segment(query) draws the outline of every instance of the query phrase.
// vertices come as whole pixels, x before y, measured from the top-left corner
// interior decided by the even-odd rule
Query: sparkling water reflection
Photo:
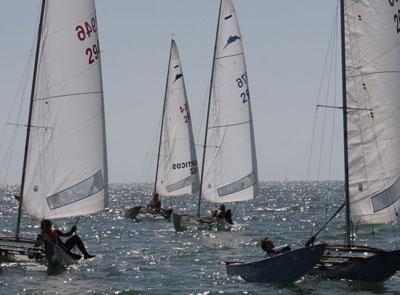
[[[148,202],[152,189],[151,184],[115,184],[111,186],[109,208],[101,213],[79,218],[78,231],[88,246],[90,251],[97,254],[96,258],[71,265],[64,273],[54,276],[48,276],[45,266],[27,261],[16,263],[1,264],[0,283],[0,294],[39,294],[43,293],[78,294],[86,293],[91,294],[278,294],[352,294],[356,293],[365,294],[393,293],[400,290],[400,273],[383,284],[366,284],[342,281],[328,281],[306,277],[292,284],[283,286],[249,283],[226,276],[224,261],[233,259],[252,260],[260,258],[263,254],[259,246],[260,239],[268,236],[278,244],[289,244],[293,247],[301,246],[320,225],[342,204],[343,187],[341,182],[312,183],[308,182],[273,182],[261,184],[260,196],[253,201],[231,205],[237,226],[230,232],[195,231],[175,232],[172,225],[164,220],[145,217],[136,222],[123,218],[123,209]],[[361,226],[357,228],[356,235],[358,244],[367,244],[393,250],[397,245],[396,237],[400,231],[399,226],[384,225],[380,226]],[[8,186],[1,190],[3,203],[0,215],[0,228],[2,235],[14,234],[17,204],[13,196],[18,187]],[[321,235],[320,240],[332,242],[343,242],[343,215],[339,215]],[[195,212],[197,201],[194,197],[165,200],[165,203],[182,212]],[[23,233],[33,239],[38,231],[38,222],[24,215],[23,222]],[[75,223],[77,219],[56,220],[57,225],[69,227]],[[213,209],[213,205],[204,204],[204,211]]]

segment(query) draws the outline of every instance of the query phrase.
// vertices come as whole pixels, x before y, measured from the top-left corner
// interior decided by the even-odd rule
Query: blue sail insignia
[[[179,79],[183,77],[183,75],[181,74],[177,74],[174,81],[172,82],[174,83]]]
[[[240,36],[235,35],[233,36],[229,36],[228,41],[227,39],[227,43],[224,47],[224,49],[229,45],[232,43],[237,42],[235,41],[240,40]]]

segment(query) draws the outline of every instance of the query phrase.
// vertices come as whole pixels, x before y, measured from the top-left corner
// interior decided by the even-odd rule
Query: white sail
[[[345,1],[345,42],[347,107],[349,184],[350,212],[355,221],[363,223],[385,223],[393,221],[400,209],[400,60],[400,3],[393,0],[365,0],[357,1]]]
[[[231,0],[222,0],[221,4],[214,59],[213,78],[211,84],[211,90],[210,105],[204,161],[204,168],[202,188],[202,196],[210,202],[234,202],[252,199],[258,192],[258,181],[253,126],[250,102],[249,89],[242,40],[236,14]]]
[[[190,112],[187,98],[182,68],[176,43],[173,39],[171,45],[170,58],[164,104],[163,125],[161,132],[159,160],[157,170],[156,192],[162,196],[176,196],[194,193],[199,190],[199,179],[198,166],[195,149]]]
[[[23,206],[29,214],[39,219],[68,217],[92,213],[103,209],[106,203],[108,186],[103,96],[98,32],[94,0],[47,0],[45,6],[37,71],[36,88],[32,105],[31,127],[25,172],[25,184],[23,188]]]

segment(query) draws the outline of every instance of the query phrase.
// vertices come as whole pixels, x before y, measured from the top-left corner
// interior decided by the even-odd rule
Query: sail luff
[[[351,242],[350,235],[350,225],[351,221],[350,216],[350,210],[349,187],[349,180],[348,157],[348,149],[347,116],[347,99],[346,76],[346,63],[345,40],[345,12],[344,1],[346,0],[341,0],[340,7],[341,31],[341,47],[342,69],[342,90],[343,112],[343,133],[344,155],[344,175],[345,207],[345,216],[346,220],[345,225],[345,244],[349,247]]]
[[[161,145],[162,140],[164,123],[165,111],[166,102],[168,89],[168,86],[170,78],[169,76],[171,61],[172,52],[172,48],[174,40],[172,38],[171,40],[170,51],[168,64],[167,73],[166,83],[165,88],[165,92],[164,96],[162,113],[159,140],[157,158],[156,170],[154,187],[153,192],[157,194],[157,184],[159,168],[160,161]]]
[[[203,190],[204,169],[205,159],[207,147],[207,140],[209,121],[210,109],[211,103],[211,99],[213,83],[215,67],[215,63],[217,47],[218,38],[219,30],[221,15],[222,0],[221,0],[218,15],[217,27],[216,32],[215,42],[213,56],[212,71],[210,81],[209,97],[208,102],[207,113],[206,124],[204,141],[203,150],[202,164],[200,182],[200,187],[198,201],[198,207],[197,216],[200,217],[201,202],[201,198]]]
[[[106,121],[105,116],[105,106],[104,95],[102,95],[101,98],[102,115],[103,133],[103,144],[104,154],[103,152],[104,158],[104,186],[105,202],[104,206],[106,207],[108,205],[109,189],[108,163],[107,141]],[[101,89],[104,89],[103,86],[102,64],[100,63],[99,62],[100,81],[100,85]],[[97,35],[99,49],[98,47],[98,49],[100,53],[98,54],[101,54],[101,48],[99,38]],[[96,16],[97,16],[97,12],[96,7],[94,2],[94,11]],[[99,27],[97,23],[96,24],[97,28]]]
[[[25,182],[26,172],[26,168],[30,136],[32,115],[33,107],[33,103],[35,95],[36,87],[37,72],[38,68],[40,52],[40,48],[42,33],[43,21],[45,12],[46,0],[42,0],[40,19],[38,29],[38,33],[36,49],[35,60],[33,74],[32,85],[31,90],[29,110],[27,128],[25,144],[24,156],[22,172],[21,184],[19,200],[18,209],[17,221],[16,234],[16,239],[19,239],[22,214],[23,195]]]

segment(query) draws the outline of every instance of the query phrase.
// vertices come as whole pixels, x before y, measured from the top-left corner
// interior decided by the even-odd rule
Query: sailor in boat
[[[228,224],[233,224],[231,209],[226,210],[226,208],[224,204],[221,204],[219,208],[215,208],[211,213],[210,216],[213,218],[224,218],[226,222],[230,223]]]
[[[266,252],[265,257],[272,257],[282,253],[288,252],[292,249],[287,245],[284,245],[275,247],[273,241],[268,238],[266,238],[262,240],[261,244],[261,248]]]
[[[154,211],[156,213],[160,213],[162,210],[161,205],[161,201],[158,193],[154,193],[153,199],[150,202],[147,206],[147,210]]]
[[[78,235],[74,234],[77,229],[75,225],[67,232],[64,232],[58,229],[53,229],[51,221],[46,219],[41,221],[41,232],[37,238],[37,243],[34,245],[37,246],[44,244],[46,257],[51,259],[53,255],[54,251],[54,247],[57,245],[65,251],[68,255],[74,259],[78,260],[83,256],[71,252],[74,246],[77,246],[82,253],[85,259],[92,258],[96,256],[88,253],[84,244]],[[63,242],[60,237],[71,237],[65,242]]]

